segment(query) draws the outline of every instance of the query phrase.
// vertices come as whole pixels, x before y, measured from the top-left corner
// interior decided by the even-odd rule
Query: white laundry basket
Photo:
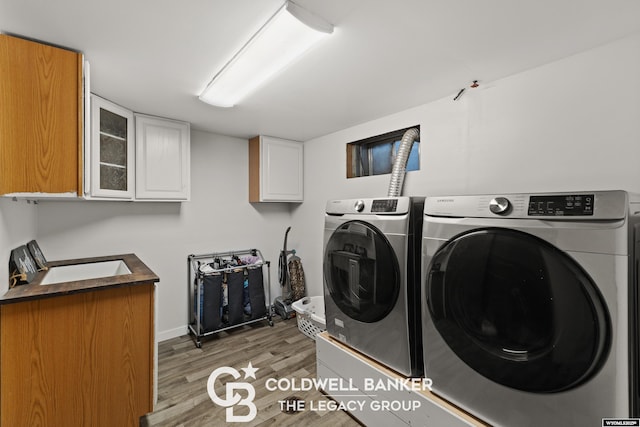
[[[297,323],[300,331],[306,336],[315,340],[317,334],[326,330],[326,326],[324,304],[324,296],[313,296],[311,297],[305,297],[292,303],[292,307],[296,312]]]

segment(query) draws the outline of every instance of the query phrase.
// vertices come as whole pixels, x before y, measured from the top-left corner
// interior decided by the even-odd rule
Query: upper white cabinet
[[[136,114],[135,118],[136,128],[136,199],[143,200],[188,200],[190,196],[190,127],[189,123]]]
[[[266,136],[258,136],[249,140],[249,202],[303,202],[303,144],[299,142]]]
[[[91,134],[88,157],[90,164],[88,169],[90,182],[88,190],[90,197],[102,198],[133,199],[135,195],[135,185],[134,116],[131,111],[93,94],[90,99],[91,109]]]
[[[131,111],[91,93],[90,101],[91,121],[91,134],[87,148],[85,180],[89,183],[86,197],[94,199],[156,201],[187,201],[190,196],[190,127],[189,123],[140,114],[135,114]]]

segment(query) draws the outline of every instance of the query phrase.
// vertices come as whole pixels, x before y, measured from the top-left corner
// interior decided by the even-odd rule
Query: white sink
[[[123,260],[107,261],[51,267],[40,284],[45,285],[67,282],[91,279],[131,274],[131,272]]]

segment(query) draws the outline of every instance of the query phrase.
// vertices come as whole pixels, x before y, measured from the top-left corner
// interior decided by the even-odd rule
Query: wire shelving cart
[[[258,249],[249,249],[188,256],[189,321],[188,332],[193,337],[196,347],[202,348],[201,338],[226,330],[265,320],[273,327],[270,304],[270,261],[266,261]],[[265,280],[265,267],[267,271]]]

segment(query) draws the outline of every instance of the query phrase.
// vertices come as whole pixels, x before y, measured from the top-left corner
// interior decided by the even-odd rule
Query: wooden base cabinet
[[[154,328],[154,283],[134,285],[7,304],[0,306],[0,419],[2,427],[29,426],[139,426],[139,417],[153,410]]]

